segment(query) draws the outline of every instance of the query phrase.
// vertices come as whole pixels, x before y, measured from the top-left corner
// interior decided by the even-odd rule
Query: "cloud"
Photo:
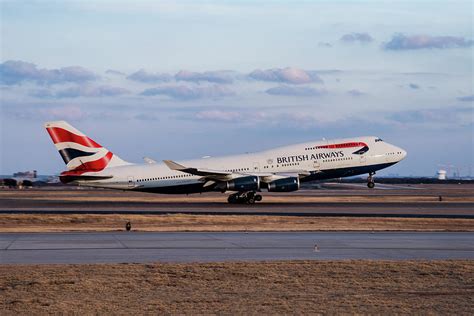
[[[320,47],[326,47],[330,48],[328,47],[333,47],[333,45],[331,43],[327,42],[319,42],[318,45]]]
[[[278,68],[263,70],[258,69],[249,74],[249,78],[250,77],[256,80],[274,82],[278,82],[292,84],[320,83],[323,83],[322,79],[314,72],[309,72],[301,69],[289,67],[282,69]]]
[[[265,91],[267,94],[273,95],[294,96],[320,96],[326,94],[326,91],[322,89],[317,89],[310,87],[297,87],[285,85],[281,85],[281,86],[274,87],[269,89]]]
[[[53,98],[54,96],[53,92],[51,90],[45,89],[35,89],[37,90],[30,91],[29,96],[31,96],[39,98]]]
[[[447,108],[439,108],[418,110],[414,110],[402,111],[391,114],[387,117],[391,120],[402,123],[418,124],[427,123],[432,123],[443,124],[447,123],[472,124],[472,118],[468,114],[472,112],[472,109],[468,107],[451,107]]]
[[[231,111],[209,110],[211,111],[202,111],[198,112],[195,114],[195,118],[199,120],[219,121],[228,122],[233,122],[238,121],[242,119],[242,115],[240,113]]]
[[[146,83],[150,83],[167,82],[171,80],[172,76],[168,74],[164,73],[150,73],[144,70],[145,69],[140,69],[140,70],[128,76],[127,75],[127,79],[140,82]]]
[[[458,101],[467,102],[474,102],[474,95],[469,95],[467,96],[458,97],[457,99]]]
[[[205,81],[215,83],[232,83],[233,81],[232,71],[214,71],[198,72],[194,72],[183,70],[182,70],[175,75],[175,80],[180,81],[198,82]]]
[[[159,120],[158,116],[155,115],[150,113],[141,113],[136,115],[133,117],[137,120],[144,121],[157,121]]]
[[[165,86],[154,88],[146,89],[140,94],[144,96],[149,96],[164,95],[175,99],[184,100],[190,100],[204,98],[217,98],[222,97],[231,96],[235,94],[233,91],[226,87],[215,85],[203,87],[191,87],[180,85],[175,85],[171,86]]]
[[[418,89],[420,89],[420,86],[416,84],[413,83],[409,83],[408,86],[409,88],[417,90]]]
[[[40,109],[39,113],[44,119],[51,120],[79,120],[84,118],[85,114],[79,107],[73,106],[62,106],[64,107],[46,108]]]
[[[369,43],[373,41],[374,41],[373,37],[367,33],[349,33],[351,34],[346,34],[341,37],[340,40],[340,41],[348,43],[353,43],[357,42],[362,43]]]
[[[34,82],[38,84],[45,84],[76,83],[81,83],[98,79],[98,76],[92,72],[84,68],[77,66],[65,67],[57,69],[39,69],[35,64],[22,61],[14,61],[10,60],[0,64],[0,83],[8,85],[20,84],[27,81]]]
[[[419,35],[407,36],[403,34],[395,34],[389,42],[383,44],[383,48],[386,50],[404,50],[427,49],[437,49],[460,48],[470,47],[470,46],[474,45],[474,40],[468,40],[462,37],[446,36],[439,36]]]
[[[180,119],[194,121],[198,120],[203,121],[209,121],[227,123],[234,123],[247,128],[251,128],[264,125],[268,128],[275,128],[304,129],[324,126],[327,127],[331,127],[335,120],[327,120],[321,119],[319,115],[313,113],[297,112],[279,112],[247,110],[238,111],[206,110],[197,112],[193,115],[189,115],[181,116]]]
[[[122,76],[125,76],[126,74],[117,70],[109,69],[104,72],[107,74]]]
[[[97,87],[73,87],[63,90],[59,91],[54,95],[58,98],[67,98],[88,97],[108,97],[121,95],[130,93],[130,91],[126,89],[118,87],[106,86],[99,86]]]
[[[356,89],[352,89],[352,90],[347,91],[348,94],[354,97],[357,97],[366,95],[367,94],[363,92]]]

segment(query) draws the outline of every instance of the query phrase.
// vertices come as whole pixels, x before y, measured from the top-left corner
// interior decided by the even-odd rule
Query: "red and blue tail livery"
[[[64,121],[46,122],[45,127],[64,162],[68,170],[62,173],[61,176],[80,176],[87,172],[97,173],[109,167],[129,164],[116,156],[98,143],[87,136]]]

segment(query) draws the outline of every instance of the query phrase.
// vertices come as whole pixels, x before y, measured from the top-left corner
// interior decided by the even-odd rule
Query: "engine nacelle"
[[[298,177],[287,177],[289,178],[284,178],[273,181],[267,184],[268,191],[271,192],[289,192],[298,190],[300,186],[300,182]]]
[[[243,192],[244,191],[256,191],[260,189],[260,182],[259,177],[255,176],[245,176],[247,177],[242,177],[236,178],[230,181],[226,182],[226,190]]]

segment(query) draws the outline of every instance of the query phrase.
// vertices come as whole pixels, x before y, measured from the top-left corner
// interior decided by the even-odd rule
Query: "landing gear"
[[[232,194],[228,197],[228,202],[231,204],[253,204],[257,201],[261,201],[262,200],[262,196],[258,194],[256,194],[256,192],[251,191],[249,192],[240,192]]]
[[[375,183],[373,177],[373,176],[375,173],[376,172],[372,172],[370,173],[369,174],[369,175],[367,179],[368,182],[367,183],[368,188],[372,189],[373,188],[375,187]]]

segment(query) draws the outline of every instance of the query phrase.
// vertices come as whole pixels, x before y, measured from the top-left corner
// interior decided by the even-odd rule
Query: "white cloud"
[[[24,82],[34,82],[38,84],[46,84],[77,83],[81,83],[89,81],[97,80],[98,76],[94,73],[82,67],[76,66],[65,67],[57,69],[39,69],[35,64],[22,61],[16,61],[10,60],[0,64],[0,83],[8,85],[21,84]]]
[[[363,43],[369,43],[375,40],[373,38],[370,34],[366,33],[349,33],[351,34],[346,34],[341,37],[340,40],[341,41],[348,43],[352,43],[356,42]]]
[[[200,87],[191,87],[180,85],[173,85],[169,86],[163,86],[144,90],[141,95],[145,96],[149,96],[164,95],[170,97],[174,99],[187,100],[199,99],[204,98],[217,98],[231,96],[235,94],[232,90],[228,88],[223,86],[215,85]]]
[[[292,84],[303,84],[316,82],[317,83],[322,83],[322,80],[314,73],[308,72],[298,68],[288,67],[286,68],[278,68],[263,70],[258,69],[249,74],[249,78],[250,77],[256,80],[274,82],[278,82]]]
[[[264,92],[271,95],[286,96],[299,96],[304,97],[321,96],[327,94],[326,90],[320,89],[316,89],[312,87],[291,86],[285,85],[282,85],[268,89]]]
[[[209,110],[211,111],[201,111],[196,113],[195,118],[199,120],[221,121],[227,122],[231,122],[240,120],[242,117],[240,113],[239,112],[227,111],[213,110]]]
[[[402,34],[395,34],[389,42],[383,44],[383,48],[386,50],[405,50],[428,49],[437,49],[460,48],[465,48],[470,47],[474,45],[474,41],[462,37],[448,36],[415,35],[409,36]]]
[[[39,110],[44,119],[51,120],[79,120],[85,118],[85,113],[79,107],[75,106],[61,106],[63,107],[44,108]]]
[[[128,76],[127,75],[127,79],[140,82],[146,83],[150,83],[167,82],[171,80],[172,76],[168,74],[164,73],[152,73],[148,72],[143,69],[140,69],[140,70]]]
[[[215,71],[197,72],[193,72],[185,70],[182,70],[176,74],[175,79],[179,81],[199,82],[204,81],[215,83],[233,83],[233,76],[234,72],[230,71]]]

